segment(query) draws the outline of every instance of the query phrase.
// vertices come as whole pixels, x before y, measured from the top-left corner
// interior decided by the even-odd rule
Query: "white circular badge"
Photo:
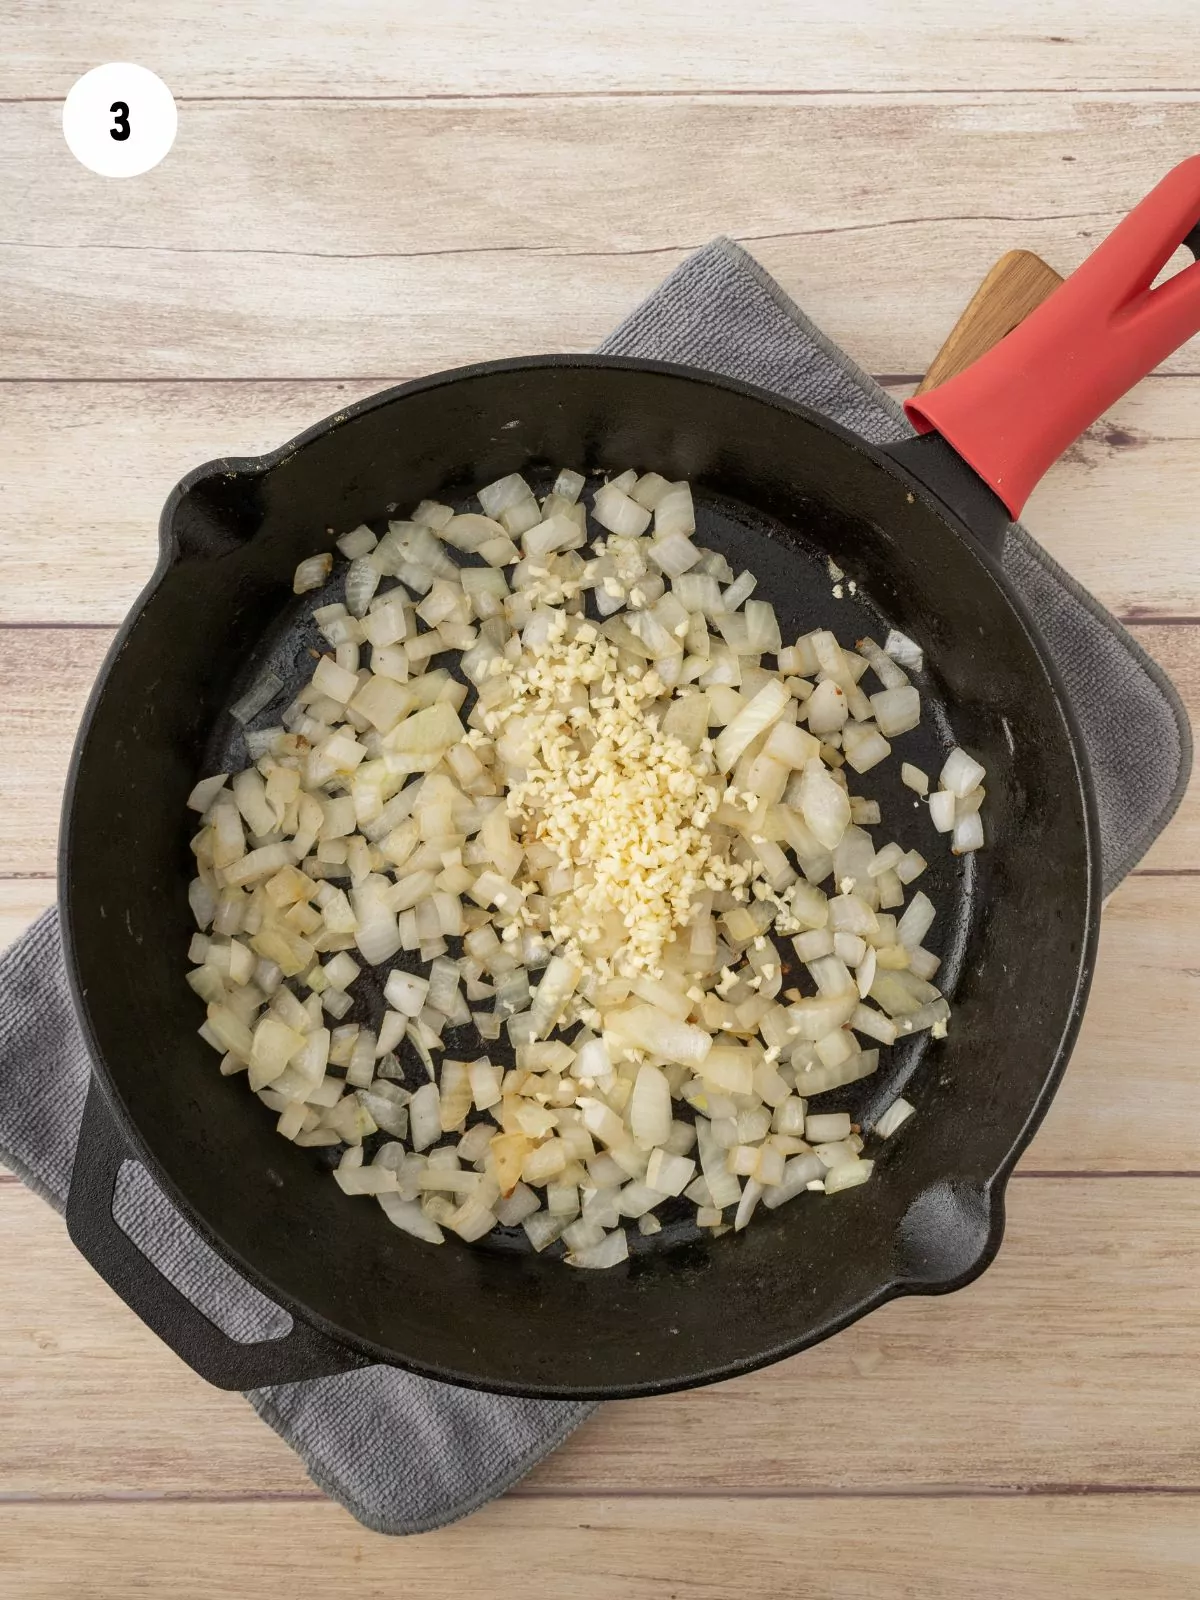
[[[77,79],[64,102],[62,116],[64,137],[70,150],[85,167],[105,177],[128,177],[142,174],[157,165],[170,151],[177,132],[177,108],[169,87],[152,71],[133,63],[115,62],[96,67]]]

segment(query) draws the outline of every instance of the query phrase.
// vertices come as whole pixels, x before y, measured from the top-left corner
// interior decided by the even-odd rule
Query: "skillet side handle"
[[[243,1390],[328,1376],[368,1365],[367,1359],[293,1317],[291,1333],[277,1339],[250,1344],[235,1341],[216,1326],[161,1274],[117,1223],[113,1215],[115,1184],[124,1161],[134,1159],[94,1078],[88,1091],[66,1210],[68,1234],[87,1261],[154,1333],[199,1375],[218,1388]]]
[[[1111,405],[1200,328],[1200,155],[1176,166],[1062,285],[999,343],[958,376],[906,402],[905,411],[919,434],[940,434],[1017,517],[1037,481],[1073,441]],[[1198,259],[1158,287],[1151,286],[1176,249],[1186,243]]]
[[[249,543],[261,525],[263,514],[262,496],[264,475],[261,462],[252,458],[214,460],[195,469],[178,484],[167,499],[160,517],[160,549],[169,560],[203,564],[231,555]]]

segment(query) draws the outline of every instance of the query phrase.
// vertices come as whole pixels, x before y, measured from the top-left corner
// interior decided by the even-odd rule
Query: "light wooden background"
[[[389,0],[0,2],[0,933],[11,938],[52,898],[58,800],[77,715],[113,629],[151,569],[160,501],[186,467],[223,452],[257,452],[382,383],[480,357],[591,346],[687,252],[721,230],[743,240],[825,327],[898,394],[910,387],[997,253],[1024,244],[1068,270],[1171,163],[1200,149],[1200,20],[1192,1],[761,0],[742,8],[656,0],[399,3]],[[12,1597],[323,1595],[655,1597],[922,1595],[922,1600],[1159,1600],[1200,1589],[1200,806],[1196,795],[1108,907],[1092,1007],[1066,1084],[1012,1186],[1008,1240],[996,1267],[960,1296],[894,1305],[801,1359],[713,1390],[608,1408],[509,1497],[451,1530],[398,1544],[365,1532],[312,1488],[295,1459],[237,1397],[211,1391],[167,1353],[75,1255],[57,1218],[10,1177],[0,1176],[0,1589]],[[1027,516],[1046,546],[1127,622],[1200,710],[1200,349],[1193,343],[1137,389],[1049,475]],[[158,170],[125,184],[92,177],[64,149],[60,101],[78,73],[109,59],[135,59],[164,75],[180,102],[179,140]]]

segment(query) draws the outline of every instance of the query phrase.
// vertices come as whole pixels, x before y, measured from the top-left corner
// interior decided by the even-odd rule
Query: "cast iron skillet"
[[[1095,811],[1076,731],[1058,679],[999,563],[1005,528],[1044,465],[1133,380],[1200,327],[1200,264],[1151,291],[1154,276],[1200,217],[1200,158],[1175,170],[1059,292],[976,366],[909,408],[922,437],[877,449],[806,409],[744,384],[663,363],[567,355],[499,362],[426,378],[357,403],[266,458],[210,462],[180,483],[162,513],[160,565],[104,664],[79,736],[64,814],[61,900],[71,985],[95,1066],[67,1209],[71,1236],[99,1272],[180,1355],[214,1383],[244,1389],[385,1362],[451,1382],[534,1396],[625,1397],[712,1382],[809,1347],[896,1295],[954,1290],[984,1270],[1001,1242],[1004,1182],[1044,1113],[1074,1041],[1092,969],[1099,901]],[[955,1021],[944,1045],[915,1040],[872,1079],[825,1098],[868,1123],[909,1079],[919,1115],[880,1151],[874,1183],[829,1202],[798,1200],[715,1242],[676,1222],[611,1272],[575,1272],[504,1239],[478,1247],[429,1248],[396,1231],[370,1202],[341,1196],[318,1153],[290,1146],[196,1035],[201,1009],[182,981],[190,929],[187,793],[200,774],[244,755],[225,709],[269,659],[290,683],[260,720],[269,723],[311,665],[303,604],[289,592],[294,565],[342,531],[428,496],[456,499],[512,470],[540,480],[559,463],[608,472],[635,464],[694,482],[702,540],[757,573],[789,636],[821,624],[851,638],[895,624],[925,646],[924,723],[903,754],[933,772],[955,738],[987,765],[987,850],[956,863],[894,776],[860,781],[926,856]],[[271,1343],[240,1345],[215,1328],[155,1271],[111,1218],[114,1184],[124,1160],[139,1159],[213,1249],[293,1315],[292,1333]],[[834,598],[827,557],[855,580],[857,593]]]

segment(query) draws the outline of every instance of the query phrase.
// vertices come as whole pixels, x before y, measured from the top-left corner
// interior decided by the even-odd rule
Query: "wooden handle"
[[[988,273],[931,364],[915,393],[920,394],[956,376],[1005,337],[1063,283],[1063,278],[1034,252],[1014,249],[1000,258]]]

